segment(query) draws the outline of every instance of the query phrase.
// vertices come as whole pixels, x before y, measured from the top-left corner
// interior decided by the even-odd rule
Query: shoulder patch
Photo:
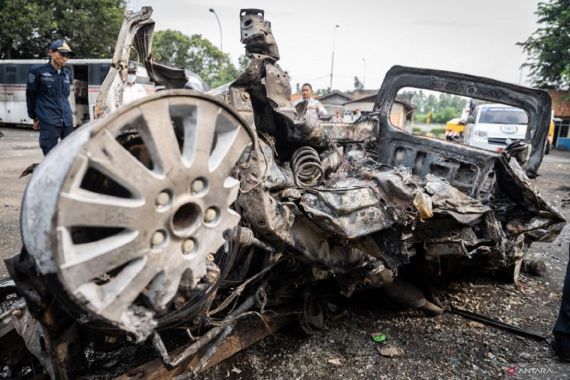
[[[29,71],[28,76],[27,82],[30,83],[34,83],[36,79],[36,74],[34,72],[30,72]]]

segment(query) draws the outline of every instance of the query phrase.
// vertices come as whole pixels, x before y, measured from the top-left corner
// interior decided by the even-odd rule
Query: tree
[[[226,83],[238,77],[239,72],[231,62],[229,55],[221,51],[208,40],[197,34],[190,37],[178,31],[172,30],[157,31],[154,36],[153,43],[152,52],[154,59],[163,64],[186,68],[201,76],[210,86],[215,87]]]
[[[316,89],[314,92],[314,96],[317,97],[323,96],[329,94],[331,92],[329,87],[328,87],[324,89]]]
[[[570,87],[570,0],[553,0],[549,2],[539,2],[537,11],[539,27],[525,42],[518,43],[529,56],[528,62],[524,65],[530,69],[530,74],[533,85],[542,88],[552,88],[567,91]]]
[[[467,103],[466,99],[462,97],[446,93],[431,93],[427,94],[422,90],[406,90],[401,93],[401,98],[410,98],[415,106],[416,110],[415,118],[417,122],[426,123],[436,123],[438,124],[445,123],[451,119],[459,117]]]
[[[362,90],[364,88],[364,84],[361,82],[357,76],[355,76],[354,79],[354,89],[357,90]]]
[[[103,0],[97,1],[79,0],[0,0],[0,59],[21,58],[38,58],[46,56],[50,43],[57,39],[63,38],[67,40],[78,58],[111,58],[122,21],[125,7],[125,0]]]
[[[66,38],[74,51],[77,58],[112,58],[120,29],[123,21],[125,8],[125,0],[100,0],[96,1],[86,0],[55,0],[54,16],[57,21],[57,33],[52,35],[51,39]]]
[[[240,72],[244,72],[249,66],[251,61],[245,54],[243,54],[238,57],[238,63],[239,67],[238,68]]]

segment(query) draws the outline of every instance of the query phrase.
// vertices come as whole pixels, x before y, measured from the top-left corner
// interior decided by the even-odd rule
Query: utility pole
[[[221,24],[219,18],[217,14],[213,8],[210,8],[209,11],[210,12],[214,14],[217,20],[218,25],[220,34],[220,51],[224,52],[223,51],[223,48],[222,43],[223,39],[222,30]]]
[[[363,89],[367,88],[366,87],[365,85],[366,77],[366,59],[364,58],[362,58],[363,66],[363,83],[362,81]]]
[[[331,69],[330,78],[329,91],[331,91],[332,93],[333,87],[333,80],[334,60],[334,54],[335,46],[336,34],[336,30],[341,26],[339,25],[335,25],[333,33],[333,45],[332,50]]]

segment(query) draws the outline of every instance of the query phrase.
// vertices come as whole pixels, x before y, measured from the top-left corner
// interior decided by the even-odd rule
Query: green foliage
[[[445,133],[445,128],[433,128],[429,131],[433,134],[437,136]]]
[[[537,12],[539,27],[525,42],[518,43],[528,55],[529,59],[525,66],[529,67],[533,85],[542,88],[552,88],[560,90],[570,90],[570,0],[553,0],[548,2],[539,2]]]
[[[422,132],[421,128],[415,127],[413,129],[413,134],[418,134]]]
[[[458,110],[450,106],[446,106],[442,109],[439,109],[439,110],[433,113],[431,121],[433,123],[440,124],[444,124],[448,122],[448,121],[461,115],[461,110],[458,111]]]
[[[242,72],[246,70],[249,66],[250,62],[250,59],[244,54],[243,54],[238,57],[239,71]]]
[[[190,49],[191,41],[189,37],[178,31],[170,30],[161,31],[155,32],[153,36],[152,53],[153,59],[161,63],[172,66],[181,67],[186,67],[190,60]]]
[[[197,34],[190,37],[178,31],[169,30],[155,32],[153,39],[152,53],[155,60],[161,63],[173,66],[182,67],[190,70],[202,77],[212,88],[230,82],[238,77],[239,72],[232,63],[228,54],[222,52],[208,40]]]
[[[96,1],[80,0],[0,0],[0,59],[39,58],[47,56],[49,46],[54,40],[63,38],[67,40],[73,50],[76,54],[76,58],[111,58],[123,18],[125,0],[102,0]]]
[[[415,117],[415,121],[421,123],[426,123],[427,121],[427,115],[425,114],[417,114],[416,112]]]
[[[323,89],[321,88],[314,91],[314,96],[317,97],[323,96],[329,94],[330,92],[329,88]]]
[[[415,121],[421,123],[432,123],[441,124],[445,123],[451,119],[461,116],[462,111],[467,103],[467,99],[455,95],[444,93],[435,94],[433,93],[426,94],[423,90],[415,90],[411,91],[405,91],[402,93],[403,97],[410,98],[416,108]]]

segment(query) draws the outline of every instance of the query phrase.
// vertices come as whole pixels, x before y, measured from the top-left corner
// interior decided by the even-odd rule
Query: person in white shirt
[[[336,111],[336,112],[335,116],[332,117],[331,122],[335,123],[339,123],[343,122],[343,118],[340,111]]]
[[[318,100],[313,98],[313,91],[312,86],[308,83],[303,83],[301,90],[302,98],[293,104],[297,109],[299,105],[305,106],[301,103],[306,102],[306,115],[313,114],[317,116],[317,117],[326,116],[327,112],[324,106]]]

